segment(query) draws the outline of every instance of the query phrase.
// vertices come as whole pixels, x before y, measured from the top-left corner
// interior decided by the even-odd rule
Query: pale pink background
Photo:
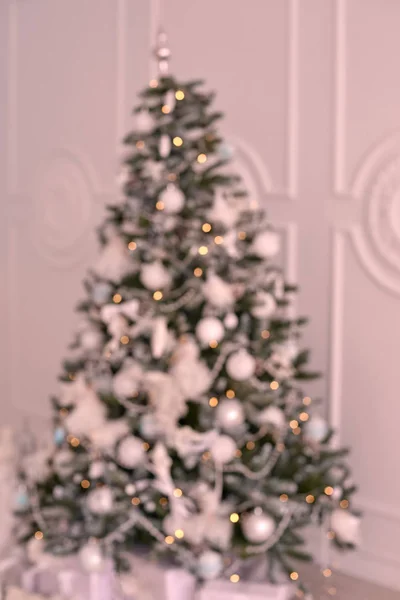
[[[398,429],[400,421],[399,382],[400,330],[400,82],[398,74],[400,3],[394,0],[166,0],[164,21],[170,37],[174,68],[180,77],[206,77],[209,87],[218,90],[218,104],[227,114],[223,131],[236,148],[238,166],[246,177],[250,192],[264,203],[282,234],[284,264],[289,278],[302,284],[298,310],[313,317],[305,339],[313,350],[313,367],[326,372],[326,378],[311,388],[310,393],[324,396],[332,422],[339,427],[341,441],[353,446],[354,477],[360,484],[359,504],[365,512],[363,549],[341,562],[342,569],[400,588],[398,574],[400,567],[400,494]],[[103,213],[102,206],[115,195],[116,143],[131,124],[129,110],[137,92],[153,74],[148,51],[159,13],[158,3],[147,0],[1,0],[0,5],[0,328],[0,413],[2,422],[17,422],[22,411],[46,416],[59,364],[76,321],[72,310],[81,293],[81,277],[96,254],[94,228]]]

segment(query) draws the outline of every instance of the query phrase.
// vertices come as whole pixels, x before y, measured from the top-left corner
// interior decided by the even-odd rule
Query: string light
[[[160,498],[159,502],[161,506],[165,507],[168,503],[168,499],[164,497]]]
[[[68,409],[64,407],[59,410],[59,415],[62,417],[66,417],[69,413]]]
[[[207,451],[205,451],[202,456],[202,460],[205,462],[207,462],[211,457],[211,452]]]
[[[242,451],[239,449],[238,448],[235,452],[235,457],[240,458],[242,457]]]
[[[157,301],[161,300],[163,297],[163,295],[161,291],[158,290],[153,293],[153,299]]]
[[[143,449],[147,452],[150,448],[150,444],[147,442],[143,442],[142,447],[143,445]]]
[[[209,343],[210,348],[214,349],[218,347],[218,341],[216,340],[211,340]]]
[[[340,507],[343,509],[347,509],[349,506],[349,501],[346,499],[342,499],[340,503]]]
[[[120,339],[121,344],[126,345],[129,343],[130,339],[127,335],[123,335]]]
[[[232,513],[230,516],[230,521],[233,523],[237,523],[239,521],[240,517],[238,513]]]
[[[247,235],[245,231],[240,231],[239,233],[238,231],[238,236],[239,240],[243,240],[242,241],[246,239]]]
[[[158,86],[158,81],[155,79],[151,79],[149,83],[149,87],[153,88],[157,88]]]
[[[137,497],[133,497],[131,500],[132,505],[137,506],[140,504],[140,499]]]
[[[278,452],[283,452],[285,449],[285,444],[281,442],[276,445],[276,448]]]
[[[211,231],[212,227],[213,226],[209,223],[204,223],[202,226],[202,230],[207,233]]]
[[[281,494],[280,497],[280,501],[283,502],[287,502],[288,500],[288,495],[286,494]]]
[[[39,540],[43,539],[44,535],[42,531],[38,530],[39,531],[36,531],[34,535],[35,539]]]
[[[277,390],[279,387],[279,383],[276,381],[272,381],[270,384],[271,391],[272,390]]]
[[[165,543],[169,545],[173,544],[175,540],[174,541],[174,537],[169,535],[165,537]]]
[[[308,504],[310,504],[314,503],[315,499],[315,498],[312,494],[308,494],[310,495],[307,495],[305,499]]]
[[[207,157],[206,154],[202,153],[197,156],[197,162],[201,164],[203,164],[207,161]]]
[[[327,578],[332,576],[332,570],[329,568],[325,568],[322,572],[323,576]]]
[[[89,483],[91,482],[86,479],[85,479],[81,481],[81,484],[80,484],[83,489],[87,489],[89,488],[91,484]]]
[[[70,372],[69,374],[68,372],[68,377],[71,381],[75,380],[75,374]]]
[[[255,443],[252,441],[248,441],[246,444],[246,448],[251,451],[255,449]]]
[[[128,248],[130,251],[134,251],[137,247],[137,245],[135,241],[131,241],[130,243],[129,241]]]
[[[121,294],[117,293],[115,294],[114,294],[113,298],[113,302],[117,304],[118,304],[122,301],[122,297]]]
[[[198,253],[201,255],[206,255],[208,252],[208,248],[205,246],[200,246],[198,250]]]
[[[70,441],[70,445],[74,447],[78,447],[80,444],[80,440],[78,438],[74,437],[72,437],[72,439]]]
[[[290,579],[293,581],[297,581],[299,577],[299,574],[295,571],[294,571],[290,573]]]
[[[183,493],[181,489],[179,488],[175,488],[173,493],[174,497],[179,498],[183,495]]]
[[[226,394],[227,398],[231,399],[235,397],[235,393],[234,390],[230,389],[229,388],[226,392]]]
[[[219,401],[218,400],[216,397],[211,397],[209,400],[209,406],[214,407],[216,407],[217,406]]]
[[[221,236],[216,236],[214,239],[215,244],[220,245],[223,243],[223,237]]]
[[[301,431],[301,428],[300,427],[296,427],[296,428],[292,430],[292,433],[295,435],[300,435]]]
[[[303,399],[303,403],[305,406],[309,406],[310,405],[312,401],[310,397],[304,397]]]
[[[173,144],[177,147],[181,147],[183,144],[183,139],[179,136],[175,136],[173,139]]]
[[[194,273],[195,277],[201,277],[203,273],[203,270],[199,267],[198,267],[194,269]]]
[[[163,113],[164,114],[169,114],[171,110],[170,106],[166,105],[163,105],[161,109],[161,110]]]
[[[230,576],[230,581],[233,583],[238,583],[240,581],[240,577],[239,575],[235,573]]]
[[[176,100],[180,101],[184,99],[185,95],[183,91],[182,90],[178,90],[175,92],[175,96]]]
[[[333,540],[335,537],[335,533],[332,531],[328,531],[327,536],[327,537],[329,540]]]
[[[267,330],[262,330],[261,335],[262,338],[264,339],[268,339],[270,336],[270,332]]]
[[[300,413],[299,417],[301,421],[306,422],[309,418],[309,414],[305,412],[301,412],[303,413]]]
[[[296,420],[291,420],[290,422],[290,426],[292,429],[296,429],[299,425],[298,421]]]
[[[163,201],[159,200],[156,203],[156,209],[160,211],[164,210],[164,206],[165,206]]]
[[[142,140],[138,140],[136,143],[136,148],[140,150],[144,149],[145,145],[144,141]]]
[[[176,182],[177,177],[175,173],[169,173],[167,177],[168,181],[174,182],[175,180]]]
[[[326,495],[331,496],[333,493],[334,492],[333,487],[329,486],[327,486],[324,491]]]
[[[179,539],[182,539],[184,536],[184,531],[181,529],[177,529],[175,532],[175,537]]]

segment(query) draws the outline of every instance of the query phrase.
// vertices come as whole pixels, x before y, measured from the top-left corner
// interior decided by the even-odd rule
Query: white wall
[[[185,78],[203,76],[218,93],[218,105],[226,112],[225,133],[237,147],[238,163],[255,195],[267,206],[272,219],[282,229],[288,277],[301,283],[299,311],[312,317],[306,338],[314,353],[313,366],[328,374],[310,392],[324,396],[343,443],[353,446],[354,477],[360,484],[360,505],[365,511],[363,549],[340,562],[343,569],[400,589],[397,574],[400,567],[400,479],[396,473],[399,450],[398,359],[400,352],[400,83],[395,65],[400,52],[400,3],[393,0],[254,0],[250,2],[166,0],[165,25],[169,34],[176,73]],[[146,0],[5,0],[0,5],[0,274],[2,283],[0,298],[0,403],[2,421],[15,421],[22,410],[47,415],[47,397],[54,388],[58,366],[76,320],[72,309],[80,295],[82,274],[96,253],[94,227],[101,216],[103,204],[115,194],[114,181],[117,142],[127,127],[135,93],[150,77],[148,50],[159,8]]]

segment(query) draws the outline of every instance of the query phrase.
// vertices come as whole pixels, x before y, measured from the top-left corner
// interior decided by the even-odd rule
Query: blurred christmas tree
[[[37,469],[38,478],[24,472],[25,496],[19,488],[19,533],[32,553],[42,543],[55,555],[79,551],[86,566],[96,568],[107,553],[123,566],[124,556],[138,544],[160,553],[166,552],[203,580],[226,575],[236,582],[239,565],[254,557],[267,556],[271,578],[282,571],[296,581],[295,560],[311,558],[304,550],[303,527],[331,515],[330,538],[343,547],[355,543],[358,520],[348,503],[353,490],[343,458],[347,451],[330,448],[332,432],[322,416],[310,412],[311,401],[301,385],[315,375],[307,370],[308,352],[299,346],[300,331],[306,320],[288,318],[288,309],[295,288],[287,283],[273,259],[279,252],[280,239],[265,215],[246,194],[239,177],[226,170],[233,151],[219,136],[216,125],[221,115],[211,109],[213,94],[203,92],[201,81],[179,82],[168,74],[168,52],[162,35],[158,50],[159,74],[142,93],[136,110],[136,130],[125,137],[125,153],[121,179],[124,199],[112,207],[100,230],[101,258],[85,280],[87,298],[78,306],[83,318],[74,345],[74,358],[66,362],[59,397],[54,399],[54,444],[47,470]]]

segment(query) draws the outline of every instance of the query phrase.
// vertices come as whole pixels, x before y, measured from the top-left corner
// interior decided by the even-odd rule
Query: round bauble
[[[184,206],[185,202],[185,197],[181,189],[171,183],[167,185],[167,186],[159,196],[158,200],[163,203],[163,209],[166,214],[176,214],[180,212]]]
[[[218,318],[212,317],[206,317],[201,319],[198,323],[196,327],[196,335],[199,340],[203,345],[207,345],[214,341],[219,342],[223,339],[224,335],[224,328],[222,322]]]
[[[169,135],[165,134],[163,134],[160,139],[159,142],[159,148],[158,146],[160,157],[164,158],[168,157],[170,155],[171,147],[171,139]]]
[[[233,286],[225,281],[214,273],[209,273],[205,282],[202,287],[202,292],[206,300],[213,306],[220,308],[226,308],[232,306],[235,301],[234,291]]]
[[[153,118],[147,110],[143,110],[138,113],[136,117],[136,123],[135,123],[138,133],[149,133],[152,129],[154,125]]]
[[[248,379],[254,375],[256,368],[256,361],[246,350],[242,349],[230,355],[226,363],[226,370],[229,376],[237,381],[244,381]]]
[[[103,486],[95,489],[88,494],[87,499],[87,505],[89,509],[92,513],[100,515],[105,514],[112,512],[114,505],[112,490],[107,486]]]
[[[238,326],[239,320],[236,314],[234,313],[228,313],[225,317],[223,321],[224,324],[227,329],[234,329]]]
[[[275,520],[267,514],[257,509],[254,513],[245,516],[241,521],[241,527],[244,535],[249,542],[256,544],[262,543],[268,540],[275,530]]]
[[[350,512],[346,509],[337,509],[332,512],[330,526],[340,542],[350,544],[355,544],[359,543],[360,533],[360,518]]]
[[[98,479],[102,477],[103,477],[105,470],[105,464],[103,461],[99,460],[95,460],[90,464],[89,469],[89,478],[92,479]]]
[[[144,286],[148,289],[153,291],[161,289],[166,287],[170,284],[171,280],[171,276],[169,272],[160,261],[156,261],[152,263],[145,264],[141,267],[141,271],[140,278]]]
[[[275,406],[269,406],[259,412],[256,419],[258,424],[263,425],[270,425],[278,429],[282,429],[286,423],[286,418],[284,412],[279,408]]]
[[[80,336],[80,344],[85,350],[92,351],[96,350],[102,347],[103,343],[103,335],[99,330],[92,328],[94,329],[88,329],[83,331]]]
[[[131,469],[136,467],[140,464],[143,459],[144,454],[143,443],[140,439],[134,436],[129,436],[122,440],[118,447],[117,456],[117,460],[119,464],[126,468]]]
[[[112,286],[105,282],[99,282],[94,285],[91,291],[91,293],[93,300],[97,305],[101,305],[105,303],[109,300],[112,290]]]
[[[322,442],[328,434],[329,430],[329,426],[325,419],[318,415],[314,415],[304,426],[304,431],[307,437],[318,443]]]
[[[79,554],[80,561],[85,571],[90,572],[99,572],[103,570],[105,561],[103,553],[100,544],[94,540],[90,540],[80,549]]]
[[[217,149],[218,154],[222,160],[229,160],[233,157],[234,153],[234,148],[229,144],[225,142],[222,142],[218,147],[218,151]]]
[[[65,430],[61,427],[57,427],[54,431],[53,436],[54,442],[56,446],[61,446],[63,443],[65,439],[66,435]]]
[[[274,313],[276,309],[277,305],[274,297],[267,292],[261,291],[256,293],[253,305],[250,311],[253,316],[258,319],[265,319],[271,317]]]
[[[229,399],[227,398],[220,401],[216,410],[216,417],[218,425],[225,431],[231,431],[242,425],[245,419],[245,416],[242,404],[238,399]]]
[[[148,440],[154,440],[159,437],[161,433],[159,424],[155,416],[151,413],[148,413],[141,416],[139,423],[139,430],[142,437]]]
[[[220,465],[228,463],[234,458],[237,448],[235,441],[230,437],[226,435],[220,435],[213,441],[210,447],[211,454],[213,459],[215,463]]]
[[[208,550],[200,554],[198,558],[197,567],[197,573],[201,579],[210,580],[218,578],[221,574],[223,570],[224,565],[222,555],[214,551]]]
[[[275,256],[279,252],[280,248],[280,237],[278,233],[274,231],[269,230],[257,234],[251,245],[250,251],[254,254],[261,258],[265,258],[266,259]]]

